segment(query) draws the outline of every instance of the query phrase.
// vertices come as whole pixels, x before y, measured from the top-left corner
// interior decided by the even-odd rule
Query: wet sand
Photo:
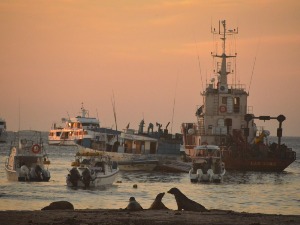
[[[166,210],[155,210],[129,211],[121,209],[117,210],[107,209],[96,209],[92,210],[60,210],[38,211],[0,211],[0,223],[4,225],[53,225],[57,224],[74,225],[96,225],[100,224],[113,225],[149,225],[155,224],[160,225],[164,224],[171,225],[189,225],[187,224],[216,225],[268,225],[266,224],[275,225],[296,225],[300,224],[300,215],[281,215],[269,214],[247,213],[241,213],[223,210],[212,210],[209,212],[195,212]]]

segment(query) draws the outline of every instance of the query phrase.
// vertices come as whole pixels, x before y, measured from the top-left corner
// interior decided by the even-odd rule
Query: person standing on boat
[[[207,164],[209,170],[210,169],[212,168],[213,160],[211,155],[208,160],[208,164],[207,162],[208,166]]]
[[[204,160],[203,165],[203,174],[206,174],[209,168],[209,166],[206,160]]]
[[[216,174],[220,174],[221,172],[221,166],[220,159],[217,159],[214,164],[214,173]]]

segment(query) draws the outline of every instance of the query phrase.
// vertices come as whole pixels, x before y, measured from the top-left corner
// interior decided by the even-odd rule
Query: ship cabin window
[[[222,104],[227,104],[227,97],[222,97]]]
[[[235,97],[234,100],[234,111],[235,113],[239,113],[240,111],[240,98],[239,97]]]
[[[82,123],[82,126],[92,128],[99,128],[99,124],[91,123]],[[81,124],[80,127],[78,128],[81,128]]]
[[[56,132],[56,136],[60,136],[61,134],[61,132]]]
[[[63,132],[61,136],[62,139],[67,139],[69,136],[69,132]]]

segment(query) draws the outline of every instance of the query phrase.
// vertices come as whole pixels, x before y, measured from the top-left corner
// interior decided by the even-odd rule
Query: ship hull
[[[99,187],[108,185],[112,185],[116,178],[118,174],[119,170],[120,169],[115,170],[115,171],[108,174],[102,175],[97,175],[94,180],[93,180],[90,182],[88,187]],[[76,187],[86,187],[82,180],[79,180]],[[74,186],[70,181],[68,177],[66,179],[67,186],[70,187],[74,187]]]
[[[75,146],[76,144],[76,140],[48,140],[48,144],[51,145],[66,146]]]
[[[288,159],[282,160],[274,159],[270,160],[266,159],[267,160],[251,159],[227,159],[223,158],[223,159],[225,163],[227,171],[228,170],[250,171],[273,172],[281,172],[290,165],[293,161],[294,160]]]
[[[50,179],[50,177],[44,177],[43,179],[39,179],[35,178],[26,179],[26,177],[22,176],[20,176],[20,175],[17,171],[11,170],[6,167],[5,168],[8,181],[12,181],[17,182],[15,181],[24,182],[48,182]]]
[[[263,158],[261,157],[252,157],[250,156],[246,157],[242,155],[239,156],[232,154],[232,152],[224,150],[222,153],[222,160],[225,164],[226,170],[249,171],[272,172],[281,172],[284,170],[292,163],[296,160],[296,153],[290,150],[285,152],[285,154],[273,156],[270,155]],[[193,160],[196,154],[195,149],[187,148],[185,151],[186,155],[190,157]]]

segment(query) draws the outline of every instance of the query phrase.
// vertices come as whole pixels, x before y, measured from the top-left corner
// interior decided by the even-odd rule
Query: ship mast
[[[235,58],[237,54],[236,52],[235,55],[227,55],[226,52],[226,40],[228,35],[231,35],[238,34],[238,29],[231,30],[227,30],[226,27],[226,20],[221,20],[223,21],[219,21],[219,29],[218,33],[215,29],[211,31],[213,34],[217,34],[220,35],[220,39],[222,40],[222,54],[215,53],[212,53],[212,56],[217,58],[221,58],[221,66],[218,62],[217,65],[217,71],[214,71],[219,74],[219,87],[222,89],[219,90],[224,91],[223,89],[227,89],[227,75],[231,73],[230,70],[230,64],[227,63],[227,59],[230,58]],[[221,23],[223,28],[221,31]]]
[[[83,101],[81,104],[82,104],[81,110],[82,114],[82,118],[85,118],[86,116],[87,114],[89,118],[88,112],[89,111],[85,109],[83,105]]]

